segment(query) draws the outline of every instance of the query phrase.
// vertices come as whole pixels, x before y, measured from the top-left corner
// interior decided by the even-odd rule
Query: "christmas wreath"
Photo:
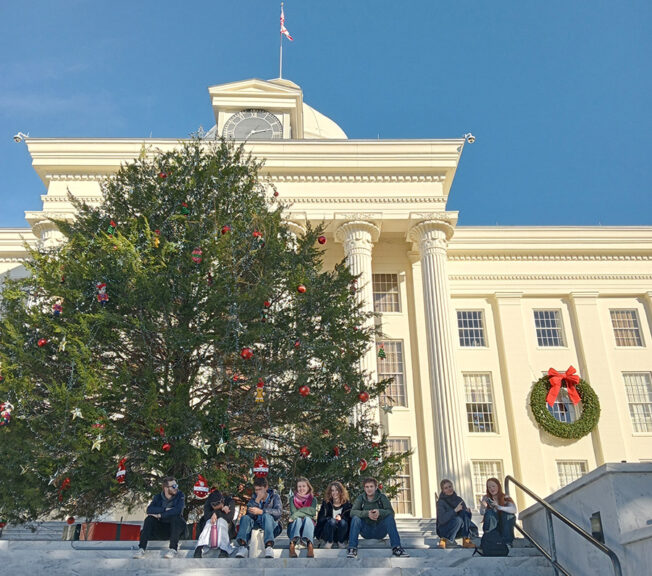
[[[560,373],[551,368],[547,373],[534,384],[530,397],[530,407],[538,425],[552,435],[562,438],[577,439],[585,436],[593,430],[598,422],[600,414],[600,405],[598,397],[590,385],[576,374],[572,366],[564,373]],[[582,401],[582,412],[579,418],[571,423],[562,422],[556,419],[551,413],[547,406],[552,407],[563,384],[565,383],[569,398],[574,405]]]

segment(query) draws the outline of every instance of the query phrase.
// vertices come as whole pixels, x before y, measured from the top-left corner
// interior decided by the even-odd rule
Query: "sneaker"
[[[357,548],[349,548],[347,554],[347,558],[351,558],[353,559],[357,557]]]
[[[392,552],[393,556],[398,557],[410,558],[409,557],[411,556],[400,546],[396,546],[398,547],[393,548]]]
[[[238,548],[235,557],[238,558],[247,558],[248,556],[248,550],[246,546],[239,546]]]
[[[476,547],[473,543],[470,538],[463,538],[463,540],[462,547],[465,548],[476,548]]]
[[[139,547],[133,555],[133,558],[136,559],[142,559],[145,557],[146,553],[145,549]]]
[[[165,559],[173,559],[177,557],[178,553],[179,552],[175,549],[169,549],[164,556]]]
[[[274,550],[272,546],[267,546],[265,549],[265,558],[274,558]]]
[[[229,552],[220,548],[219,551],[218,558],[227,558],[230,556]]]
[[[334,545],[334,543],[332,542],[326,542],[323,547],[326,549],[331,549]]]
[[[203,556],[202,547],[197,547],[194,551],[193,558],[202,558]]]

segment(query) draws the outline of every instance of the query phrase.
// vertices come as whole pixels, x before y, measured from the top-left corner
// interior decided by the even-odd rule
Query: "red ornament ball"
[[[254,354],[252,349],[248,347],[243,347],[240,354],[243,359],[248,360],[252,358]]]
[[[268,300],[266,300],[263,304],[265,308],[269,308],[271,306],[271,302]]]
[[[197,248],[192,251],[191,256],[193,262],[198,264],[202,262],[202,250],[199,248]]]
[[[337,445],[333,447],[333,452],[335,457],[339,457],[340,455],[340,449]]]
[[[48,341],[47,340],[46,338],[40,338],[37,343],[38,347],[42,347],[46,345]]]
[[[361,402],[366,403],[369,399],[370,397],[368,393],[369,392],[363,391],[359,393],[358,397]]]
[[[304,397],[307,397],[310,393],[310,387],[306,385],[302,385],[299,389],[299,394]]]
[[[167,178],[167,173],[163,171],[159,172],[158,176],[160,179],[164,179]]]
[[[165,442],[162,446],[162,450],[165,452],[169,452],[171,449],[171,444],[167,442]]]
[[[70,516],[66,519],[66,523],[69,525],[73,525],[75,522],[75,518],[71,516]]]
[[[306,292],[307,289],[306,289],[305,285],[301,284],[297,286],[297,291],[302,294]]]
[[[327,241],[326,237],[322,235],[318,237],[318,243],[322,245],[326,243]]]
[[[302,457],[307,458],[310,454],[311,453],[309,449],[306,445],[305,445],[300,448],[300,452],[302,456]]]
[[[298,339],[296,340],[295,341],[294,346],[295,348],[299,348],[301,343],[299,339]]]
[[[278,197],[279,195],[279,193],[276,189],[273,194],[274,197]]]
[[[231,231],[231,227],[228,225],[224,225],[221,229],[221,234],[224,235]]]
[[[366,470],[368,466],[368,464],[366,460],[364,459],[360,459],[359,462],[359,469],[361,472]]]

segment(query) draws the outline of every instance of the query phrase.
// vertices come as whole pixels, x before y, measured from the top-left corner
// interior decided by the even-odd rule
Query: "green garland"
[[[576,387],[582,402],[582,414],[574,423],[559,422],[550,412],[547,407],[546,398],[550,387],[549,376],[545,375],[534,384],[530,397],[530,407],[535,418],[540,427],[552,435],[562,438],[571,439],[581,438],[589,434],[597,425],[600,415],[600,405],[598,397],[590,385],[582,379]]]

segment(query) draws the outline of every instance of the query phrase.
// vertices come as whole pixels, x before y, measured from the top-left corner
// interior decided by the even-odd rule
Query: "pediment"
[[[290,81],[279,79],[268,81],[253,78],[246,80],[217,85],[209,87],[209,93],[212,97],[227,96],[231,97],[237,94],[242,95],[275,95],[296,97],[302,94],[300,87]]]

